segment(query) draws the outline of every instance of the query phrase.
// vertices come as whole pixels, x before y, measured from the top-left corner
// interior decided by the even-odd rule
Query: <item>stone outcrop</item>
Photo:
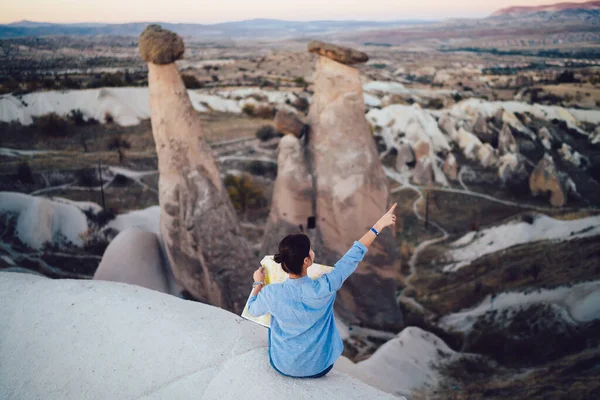
[[[278,160],[279,168],[274,190],[273,203],[263,245],[264,253],[276,252],[278,243],[285,234],[299,231],[301,225],[310,238],[319,263],[332,265],[388,210],[389,194],[388,183],[366,118],[362,84],[358,70],[326,57],[319,57],[317,61],[313,95],[309,111],[310,132],[300,141],[293,136],[283,138],[279,150]],[[395,293],[400,271],[399,252],[391,230],[386,229],[372,246],[363,262],[338,293],[336,304],[336,312],[348,322],[384,329],[399,329],[402,325],[402,315],[396,303]],[[364,296],[364,287],[379,288],[368,296]]]
[[[228,195],[222,183],[218,169],[210,148],[203,136],[201,122],[191,103],[178,70],[174,63],[159,64],[148,62],[148,79],[152,128],[158,156],[159,172],[159,200],[161,208],[160,232],[165,244],[165,250],[176,280],[192,295],[200,301],[219,306],[235,312],[241,312],[248,295],[248,282],[254,269],[253,256],[241,233],[237,218]],[[172,35],[159,30],[160,36],[155,39],[157,28],[149,27],[141,36],[140,47],[151,49],[156,58],[147,58],[162,62],[172,58],[165,58],[161,52],[161,45],[173,42]]]
[[[299,138],[305,133],[308,127],[305,124],[296,114],[287,110],[282,109],[278,111],[274,119],[276,130],[284,134],[293,135],[298,138]]]
[[[315,91],[309,111],[311,130],[308,140],[308,150],[315,182],[317,228],[323,241],[323,246],[340,256],[388,210],[389,188],[366,118],[361,79],[358,70],[325,57],[318,57],[314,82]],[[399,273],[398,251],[391,230],[387,229],[370,249],[368,255],[355,274],[350,277],[340,292],[337,310],[344,317],[352,320],[355,315],[363,324],[381,327],[400,327],[402,320],[401,314],[395,303],[394,289]],[[385,288],[365,297],[360,290],[368,280],[380,283],[376,287]],[[337,259],[321,259],[326,264],[334,263]]]
[[[414,149],[415,156],[418,161],[422,160],[427,157],[430,157],[431,153],[431,147],[429,143],[423,140],[420,140],[415,144]]]
[[[140,36],[139,41],[139,46],[140,56],[144,61],[158,65],[163,65],[172,63],[182,58],[185,50],[183,40],[176,34],[167,30],[162,29],[159,25],[149,25]]]
[[[180,291],[175,282],[168,262],[164,256],[158,237],[153,233],[137,228],[125,229],[113,239],[105,251],[93,279],[133,284],[164,293],[179,295]]]
[[[443,171],[446,176],[451,180],[456,181],[458,178],[458,165],[457,161],[455,157],[452,153],[449,153],[443,164]]]
[[[498,177],[499,177],[503,184],[510,185],[517,185],[525,182],[528,178],[528,174],[526,169],[525,160],[523,156],[517,153],[507,153],[499,159]]]
[[[505,123],[500,132],[498,139],[498,149],[500,156],[508,153],[518,153],[519,151],[517,143],[513,135],[510,126]]]
[[[418,161],[413,172],[413,180],[416,184],[421,185],[427,185],[431,184],[434,180],[434,176],[432,163],[430,158],[426,157]]]
[[[346,65],[358,64],[367,62],[369,59],[368,55],[362,52],[349,48],[339,46],[319,41],[311,41],[308,45],[308,51],[330,59]]]
[[[396,170],[401,171],[412,165],[416,162],[415,156],[411,146],[407,143],[403,143],[398,146],[398,152],[396,160]]]
[[[174,399],[237,400],[247,398],[266,400],[281,399],[284,393],[293,393],[293,400],[306,400],[320,398],[336,400],[390,400],[398,398],[365,384],[335,369],[323,379],[292,379],[279,375],[269,364],[267,330],[219,308],[180,299],[134,286],[87,280],[56,280],[25,274],[0,272],[0,317],[2,332],[0,340],[2,399],[80,400],[101,398],[110,399]]]
[[[548,128],[544,127],[542,127],[538,132],[538,137],[542,143],[546,150],[551,150],[552,148],[553,137]]]
[[[492,143],[494,136],[490,128],[488,127],[486,119],[482,115],[478,115],[477,117],[472,120],[470,124],[468,124],[466,129],[476,135],[482,142],[487,143]]]
[[[529,181],[530,190],[534,196],[543,195],[550,193],[550,203],[556,207],[560,207],[566,205],[567,201],[568,188],[557,170],[554,162],[551,156],[546,154],[538,163],[531,175]]]
[[[485,143],[478,148],[476,154],[477,154],[477,158],[480,162],[482,166],[487,167],[492,167],[496,165],[498,160],[498,157],[495,151],[491,145],[487,143]]]
[[[449,136],[450,138],[455,139],[457,135],[457,131],[456,124],[455,120],[449,115],[447,114],[443,114],[440,118],[438,123],[441,130]]]
[[[275,254],[278,250],[278,242],[288,234],[307,231],[309,217],[313,216],[313,181],[304,154],[304,149],[301,142],[294,135],[286,135],[281,140],[279,144],[277,162],[277,178],[274,186],[271,206],[262,247],[262,254]]]

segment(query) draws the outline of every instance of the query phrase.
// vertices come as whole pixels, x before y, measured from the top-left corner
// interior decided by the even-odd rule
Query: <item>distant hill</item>
[[[234,39],[247,38],[258,39],[296,37],[362,30],[388,28],[427,23],[427,21],[416,20],[394,21],[309,21],[303,22],[266,19],[256,19],[243,21],[214,24],[180,24],[153,22],[148,22],[117,24],[94,24],[90,23],[68,24],[57,24],[41,22],[21,21],[10,24],[0,25],[0,38],[31,36],[93,35],[107,35],[136,36],[140,34],[149,23],[156,23],[183,36],[188,36],[215,39]]]
[[[600,10],[600,1],[589,1],[582,3],[567,2],[538,6],[522,6],[510,7],[498,10],[491,15],[493,17],[519,17],[531,14],[542,13],[561,13],[567,11],[577,10],[585,12],[594,10],[595,11]]]

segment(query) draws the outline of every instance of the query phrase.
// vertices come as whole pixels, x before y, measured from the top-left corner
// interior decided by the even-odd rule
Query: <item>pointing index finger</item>
[[[389,211],[387,212],[391,214],[394,212],[394,211],[397,205],[397,203],[394,203],[391,207]]]

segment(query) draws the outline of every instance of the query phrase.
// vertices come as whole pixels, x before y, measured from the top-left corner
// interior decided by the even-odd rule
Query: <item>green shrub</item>
[[[70,112],[68,116],[69,118],[75,125],[80,126],[86,125],[86,121],[84,117],[84,113],[79,109],[75,109]]]
[[[78,186],[89,187],[94,187],[99,185],[99,179],[97,170],[94,168],[83,168],[79,170],[75,174],[76,176]]]
[[[259,106],[255,111],[254,116],[258,118],[267,119],[272,119],[274,118],[276,113],[276,109],[274,107],[268,106]]]
[[[438,110],[444,108],[444,104],[442,99],[436,98],[428,101],[426,108]]]
[[[227,175],[224,180],[224,184],[234,207],[237,210],[244,213],[251,209],[262,207],[266,205],[266,201],[262,187],[256,184],[252,178],[248,175],[245,174],[241,176]]]
[[[245,104],[242,109],[242,112],[247,115],[252,117],[253,115],[254,117],[255,109],[254,105],[250,104]]]
[[[256,137],[262,141],[266,141],[275,137],[278,136],[277,132],[273,126],[269,125],[264,125],[256,131]]]
[[[23,162],[18,165],[17,170],[15,176],[16,180],[17,180],[24,184],[30,184],[34,183],[34,179],[31,168],[27,162]]]
[[[182,79],[186,88],[189,89],[199,89],[203,87],[202,83],[198,80],[195,76],[187,74],[182,74]]]
[[[115,137],[109,141],[108,146],[107,145],[108,150],[113,150],[117,151],[119,157],[119,161],[121,164],[125,157],[125,149],[129,149],[131,148],[131,144],[130,142],[119,137]]]
[[[67,133],[67,128],[68,124],[66,118],[63,117],[53,112],[34,118],[34,123],[37,128],[40,129],[43,134],[54,137],[65,136]]]
[[[261,176],[269,175],[274,176],[277,174],[277,167],[275,164],[262,162],[262,161],[255,160],[250,162],[248,166],[248,170],[252,175]]]
[[[304,86],[306,83],[305,79],[302,77],[297,77],[294,81],[296,85],[300,86]]]

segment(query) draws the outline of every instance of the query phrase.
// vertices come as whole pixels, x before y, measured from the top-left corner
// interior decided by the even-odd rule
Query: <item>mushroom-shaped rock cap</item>
[[[368,55],[362,52],[349,48],[339,46],[328,43],[317,41],[311,41],[308,45],[308,52],[315,53],[346,65],[357,64],[367,62],[369,59]]]
[[[143,33],[139,37],[139,49],[141,57],[144,61],[160,65],[173,63],[177,60],[182,58],[185,49],[183,41],[178,35],[170,31],[162,29],[159,25],[152,24],[147,26]]]

